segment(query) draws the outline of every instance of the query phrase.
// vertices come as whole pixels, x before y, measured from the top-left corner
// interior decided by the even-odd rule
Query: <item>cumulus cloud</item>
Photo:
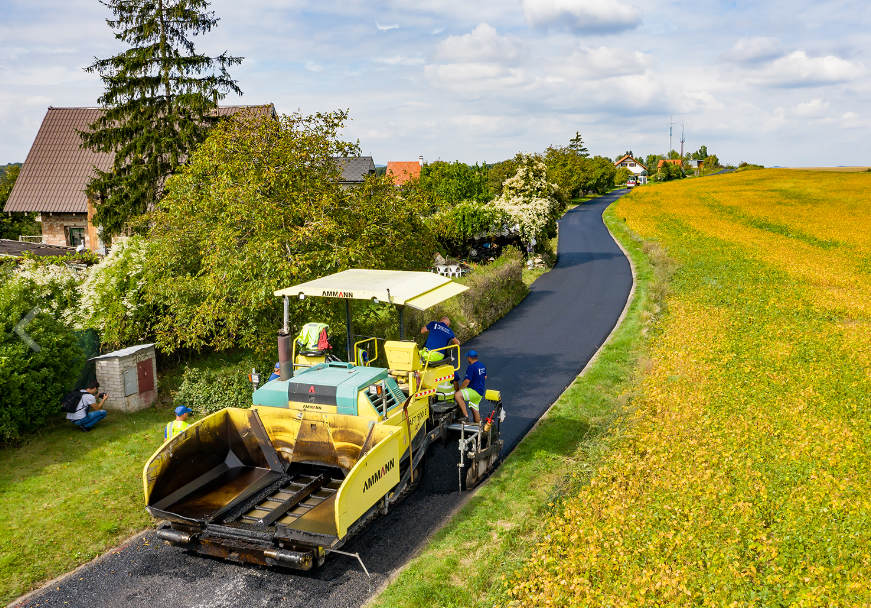
[[[795,51],[769,62],[750,76],[749,81],[754,83],[782,87],[797,87],[816,86],[846,82],[858,79],[865,76],[866,70],[862,63],[850,61],[831,55],[820,57],[809,57],[805,51]]]
[[[865,77],[867,70],[861,62],[848,60],[834,55],[818,56],[811,56],[805,51],[784,49],[779,39],[763,37],[739,39],[730,51],[721,56],[728,66],[726,69],[732,79],[741,79],[751,84],[785,88],[810,87],[848,82]]]
[[[482,23],[469,33],[461,36],[450,36],[437,45],[436,54],[437,58],[451,62],[473,63],[478,62],[496,62],[500,63],[513,62],[521,58],[525,50],[523,42],[512,36],[498,36],[496,29],[486,23]]]
[[[565,30],[575,33],[614,33],[637,28],[641,24],[642,13],[637,7],[620,3],[616,0],[521,0],[521,6],[528,24],[533,28]]]

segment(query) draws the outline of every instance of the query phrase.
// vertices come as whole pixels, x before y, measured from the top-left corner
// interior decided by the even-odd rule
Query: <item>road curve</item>
[[[458,494],[457,451],[454,442],[449,447],[435,446],[419,488],[387,515],[382,516],[342,549],[359,553],[371,575],[370,581],[354,558],[331,554],[322,568],[306,573],[235,564],[190,554],[163,544],[150,532],[15,605],[70,608],[115,607],[213,608],[314,606],[355,607],[362,605],[376,588],[413,556],[428,536],[444,524],[450,514],[469,494]],[[508,417],[502,428],[508,454],[587,363],[609,335],[624,307],[633,282],[629,263],[600,219],[605,208],[627,191],[620,190],[568,211],[560,222],[559,257],[557,265],[533,284],[530,294],[504,318],[463,346],[463,352],[475,348],[488,371],[487,386],[501,390]]]

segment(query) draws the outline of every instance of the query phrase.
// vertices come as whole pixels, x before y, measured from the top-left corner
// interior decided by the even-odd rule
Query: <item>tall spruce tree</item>
[[[577,131],[575,137],[571,139],[569,145],[567,146],[568,150],[575,154],[577,156],[585,158],[589,157],[589,153],[587,148],[585,146],[581,136]]]
[[[109,235],[118,235],[131,219],[139,216],[158,202],[166,179],[205,138],[208,127],[217,120],[214,110],[218,101],[231,92],[241,95],[242,91],[226,71],[229,66],[241,63],[242,58],[229,56],[226,52],[216,57],[196,53],[191,37],[209,32],[218,23],[206,0],[110,0],[101,3],[111,9],[115,19],[106,19],[116,38],[131,46],[126,51],[107,59],[98,59],[84,71],[99,74],[107,89],[98,101],[106,111],[88,130],[80,133],[84,146],[98,152],[114,153],[114,164],[109,171],[96,171],[87,188],[88,197],[98,202],[93,221]]]

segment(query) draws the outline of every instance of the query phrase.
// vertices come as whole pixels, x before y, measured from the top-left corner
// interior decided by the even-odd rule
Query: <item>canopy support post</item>
[[[345,298],[346,318],[346,330],[347,340],[346,345],[348,360],[348,362],[354,362],[354,357],[353,346],[354,342],[353,337],[353,331],[351,317],[351,304],[350,299]]]
[[[405,340],[405,331],[404,314],[405,306],[397,306],[399,317],[399,321],[400,341]]]

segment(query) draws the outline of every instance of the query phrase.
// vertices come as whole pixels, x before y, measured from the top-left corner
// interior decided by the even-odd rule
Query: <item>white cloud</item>
[[[805,51],[794,51],[767,64],[761,69],[750,75],[749,81],[754,83],[782,87],[792,87],[815,86],[845,82],[861,78],[867,73],[863,63],[850,61],[831,55],[820,57],[809,57]]]
[[[780,40],[776,38],[764,37],[755,37],[751,38],[743,38],[739,39],[731,50],[723,56],[728,60],[746,64],[759,63],[776,59],[784,54],[783,48]]]
[[[311,61],[307,61],[304,65],[305,69],[309,71],[316,72],[321,72],[325,69],[323,66]]]
[[[623,76],[635,74],[642,74],[652,63],[650,56],[643,53],[601,46],[597,48],[583,47],[569,56],[553,63],[555,73],[565,78],[582,79],[596,79]]]
[[[576,33],[614,33],[637,28],[641,24],[642,14],[638,7],[622,4],[616,0],[521,0],[521,6],[528,24],[535,29],[549,29],[566,30]]]
[[[798,116],[810,117],[818,117],[828,115],[829,102],[823,100],[818,98],[815,98],[809,102],[797,104],[795,112]]]
[[[376,26],[378,30],[385,31],[387,31],[393,29],[398,29],[399,25],[398,24],[386,25],[382,25],[376,22]]]
[[[500,63],[513,62],[521,58],[525,50],[523,42],[512,36],[500,37],[495,29],[486,23],[482,23],[469,33],[461,36],[450,36],[441,42],[436,49],[436,57],[449,62],[471,63],[480,62],[493,62]]]

